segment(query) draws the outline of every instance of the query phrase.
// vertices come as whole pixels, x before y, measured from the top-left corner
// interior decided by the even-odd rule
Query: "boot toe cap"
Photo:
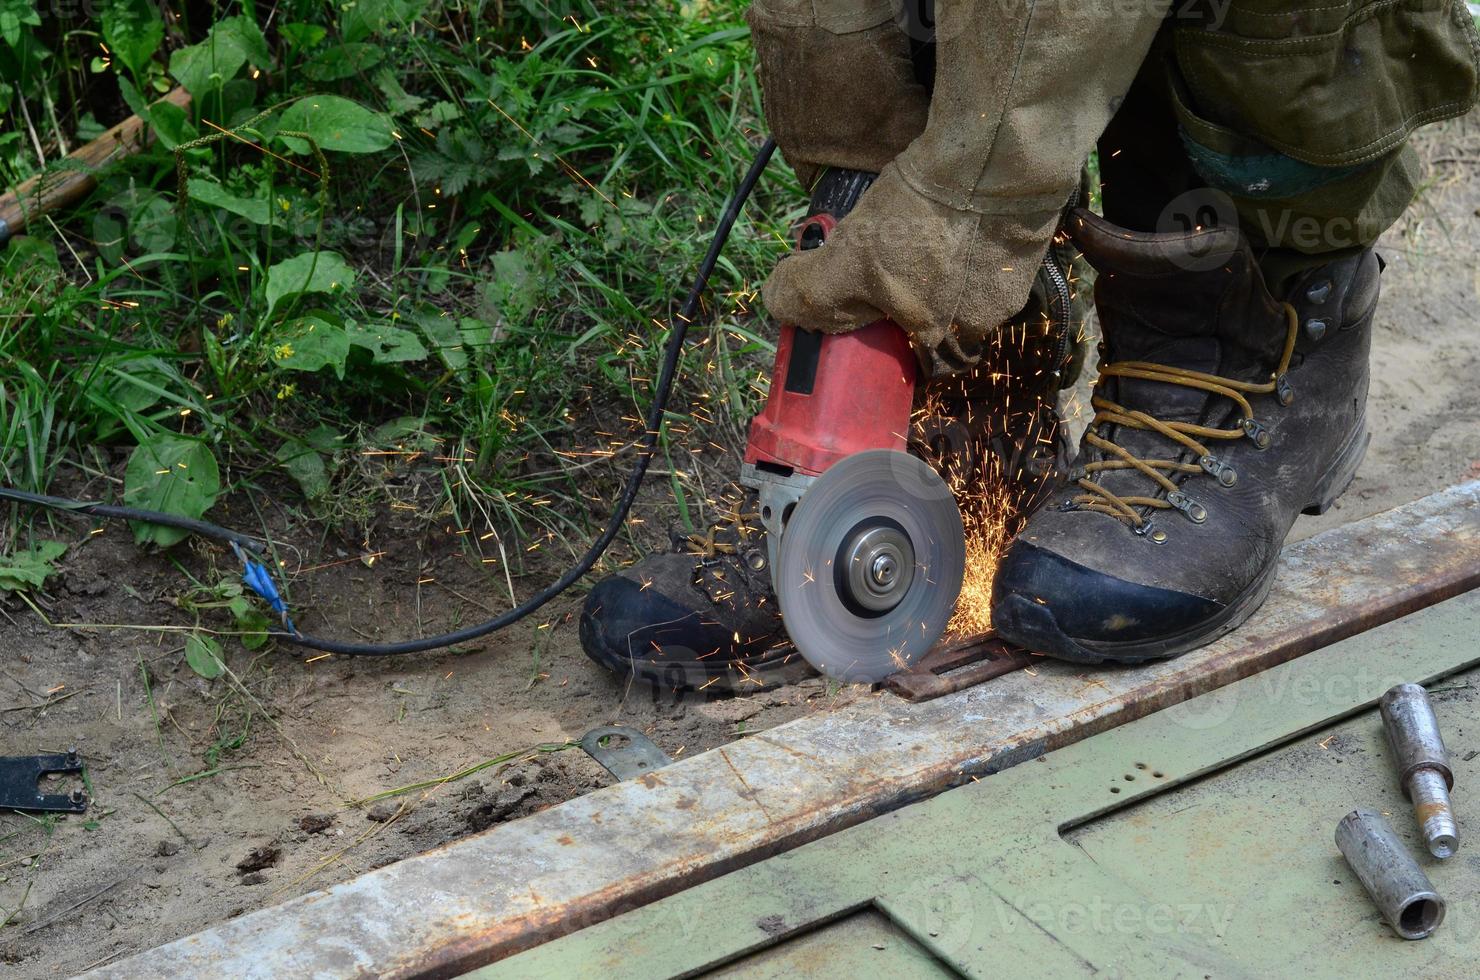
[[[708,626],[702,622],[698,611],[681,605],[660,591],[618,573],[600,581],[587,597],[580,618],[581,645],[589,657],[608,669],[620,673],[637,673],[646,668],[676,664],[693,665],[705,651],[717,651],[728,638],[720,634],[717,625]]]
[[[1220,616],[1224,606],[1212,600],[1180,591],[1136,583],[1077,563],[1061,555],[1019,539],[1014,543],[1000,566],[993,588],[992,624],[1002,638],[1035,651],[1077,662],[1123,661],[1136,662],[1168,656],[1187,648],[1186,637]]]

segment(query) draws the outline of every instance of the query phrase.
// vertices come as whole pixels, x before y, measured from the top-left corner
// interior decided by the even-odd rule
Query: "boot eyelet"
[[[1078,506],[1073,499],[1066,499],[1060,503],[1058,510],[1061,512],[1069,512],[1077,510]]]
[[[1153,522],[1148,519],[1138,527],[1133,528],[1133,533],[1141,537],[1146,538],[1156,544],[1161,544],[1165,543],[1168,537],[1167,533],[1162,529],[1154,527]]]
[[[1316,304],[1324,304],[1329,297],[1333,288],[1333,282],[1327,278],[1313,284],[1307,289],[1306,296],[1309,301]]]
[[[1324,336],[1328,329],[1328,324],[1326,320],[1318,318],[1311,318],[1305,322],[1305,331],[1310,340],[1314,342],[1320,341]]]
[[[1208,515],[1205,507],[1180,491],[1171,491],[1167,496],[1166,500],[1174,508],[1182,513],[1195,524],[1203,524],[1206,520]]]
[[[1199,464],[1205,472],[1214,477],[1220,485],[1226,488],[1234,486],[1237,482],[1238,475],[1235,469],[1212,455],[1206,455],[1199,458]]]
[[[768,561],[766,556],[761,550],[752,550],[746,556],[746,564],[754,571],[760,572],[766,568]]]
[[[1268,448],[1271,442],[1271,438],[1268,429],[1252,418],[1245,418],[1240,420],[1240,426],[1244,433],[1260,451]]]
[[[1276,395],[1277,399],[1282,406],[1288,406],[1293,403],[1295,396],[1294,390],[1288,379],[1287,375],[1281,374],[1276,380]]]

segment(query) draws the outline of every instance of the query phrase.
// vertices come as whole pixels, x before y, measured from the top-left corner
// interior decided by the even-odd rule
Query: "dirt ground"
[[[0,602],[0,755],[78,749],[86,763],[92,803],[84,817],[0,816],[0,924],[0,972],[19,978],[72,974],[420,852],[605,785],[611,778],[578,749],[557,747],[600,724],[621,724],[644,730],[671,756],[689,755],[855,697],[882,696],[855,689],[836,691],[817,679],[728,701],[653,696],[624,686],[589,662],[579,649],[574,618],[579,598],[557,600],[547,617],[473,645],[463,654],[380,661],[304,660],[290,651],[249,652],[231,643],[231,675],[207,683],[184,665],[181,634],[116,628],[119,624],[191,624],[174,601],[189,585],[169,556],[142,555],[121,526],[89,536],[80,525],[59,525],[76,542],[36,610],[12,598]],[[1356,482],[1331,512],[1296,524],[1296,537],[1369,515],[1480,474],[1480,408],[1472,388],[1480,372],[1480,331],[1473,322],[1480,285],[1480,192],[1471,179],[1480,167],[1480,129],[1469,119],[1429,130],[1419,139],[1432,176],[1419,201],[1382,246],[1388,265],[1375,342],[1371,450]],[[397,636],[466,624],[508,597],[463,553],[464,537],[436,526],[414,534],[387,533],[372,544],[383,555],[370,567],[342,547],[295,576],[295,605],[313,611],[305,625],[325,635]],[[456,773],[502,755],[543,745],[550,749],[453,781],[357,807],[352,801]],[[204,579],[220,553],[185,549],[179,565]],[[227,524],[257,527],[251,513],[222,506],[211,517]],[[289,529],[308,554],[320,550],[312,528]],[[522,596],[541,583],[515,581]]]

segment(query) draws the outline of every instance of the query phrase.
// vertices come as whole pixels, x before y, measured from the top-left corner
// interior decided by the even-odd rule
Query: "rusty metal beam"
[[[254,913],[93,972],[95,977],[449,976],[549,940],[935,793],[974,776],[994,772],[1202,693],[1480,585],[1480,484],[1478,480],[1295,544],[1283,555],[1279,578],[1264,608],[1245,627],[1210,646],[1167,662],[1132,668],[1087,668],[1048,662],[930,701],[911,704],[887,694],[799,720],[697,756],[284,904]]]

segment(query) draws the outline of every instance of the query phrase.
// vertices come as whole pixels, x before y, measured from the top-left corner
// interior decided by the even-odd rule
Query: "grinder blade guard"
[[[761,520],[766,528],[772,581],[789,635],[804,659],[828,676],[851,682],[875,682],[909,665],[933,645],[951,617],[964,573],[964,531],[954,497],[938,473],[906,451],[918,366],[904,330],[887,318],[845,334],[819,334],[783,323],[767,403],[751,423],[741,481],[757,491]],[[822,177],[798,234],[798,249],[823,247],[830,231],[874,179],[871,174],[835,169]]]

